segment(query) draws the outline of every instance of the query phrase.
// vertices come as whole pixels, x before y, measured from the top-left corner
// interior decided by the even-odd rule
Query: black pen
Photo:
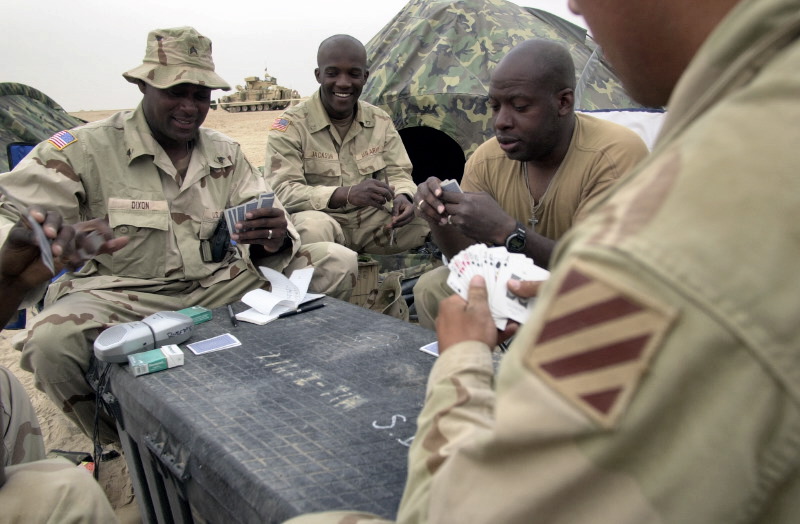
[[[231,304],[227,304],[227,307],[229,315],[231,322],[234,327],[238,327],[239,324],[237,319],[236,318],[232,307]]]
[[[290,311],[279,314],[277,318],[284,318],[302,313],[303,313],[324,307],[325,304],[317,304],[315,305],[311,305],[305,308],[299,308],[295,310]]]

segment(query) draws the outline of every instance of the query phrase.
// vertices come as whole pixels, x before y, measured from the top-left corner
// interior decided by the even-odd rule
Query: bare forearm
[[[449,226],[440,226],[437,224],[430,224],[433,242],[437,245],[444,255],[449,259],[453,258],[457,254],[464,249],[475,243],[475,241],[458,232],[456,228]]]
[[[549,262],[556,245],[556,241],[533,232],[529,231],[527,235],[526,247],[525,254],[534,261],[536,265],[545,269],[549,269]]]

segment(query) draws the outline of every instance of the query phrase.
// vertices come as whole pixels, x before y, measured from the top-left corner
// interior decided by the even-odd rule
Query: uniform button
[[[128,226],[120,226],[118,229],[119,232],[124,235],[128,233],[129,231],[129,230]]]

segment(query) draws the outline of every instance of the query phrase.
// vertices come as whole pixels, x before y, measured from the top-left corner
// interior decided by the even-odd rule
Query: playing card
[[[268,208],[273,207],[274,201],[274,191],[269,193],[263,193],[259,195],[258,204],[258,208]]]
[[[490,302],[497,314],[521,323],[527,319],[529,301],[533,299],[525,299],[518,297],[509,291],[507,286],[509,279],[517,280],[536,281],[547,280],[550,272],[534,265],[530,258],[524,257],[524,259],[511,259],[515,262],[510,262],[498,276],[496,287],[493,294],[490,298]]]
[[[198,355],[241,345],[241,342],[235,337],[228,333],[227,333],[186,345],[194,354]]]
[[[458,181],[453,179],[448,179],[443,181],[440,185],[443,191],[458,192],[463,192],[460,187]]]
[[[531,259],[522,254],[509,253],[504,246],[488,247],[484,244],[474,244],[460,252],[448,262],[449,272],[447,283],[458,295],[467,301],[470,281],[474,275],[481,275],[486,283],[488,300],[492,316],[498,329],[504,330],[509,319],[522,323],[528,318],[529,305],[534,300],[521,298],[508,291],[507,284],[510,279],[534,281],[546,280],[549,276],[549,272],[535,265]]]
[[[234,209],[232,208],[227,208],[224,212],[226,223],[230,234],[232,235],[236,233],[235,229],[235,225],[236,221]]]
[[[33,233],[40,250],[40,258],[44,264],[53,275],[55,275],[54,261],[51,249],[51,241],[46,236],[41,225],[30,215],[26,215],[26,219],[31,227]]]
[[[422,351],[437,357],[439,356],[438,345],[438,341],[435,341],[428,344],[424,345],[419,348]]]
[[[245,208],[245,213],[254,211],[259,208],[258,203],[258,202],[254,200],[255,201],[251,201],[244,204]]]

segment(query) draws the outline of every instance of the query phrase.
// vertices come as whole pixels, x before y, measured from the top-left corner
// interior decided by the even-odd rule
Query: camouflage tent
[[[584,29],[547,12],[519,6],[504,0],[411,0],[390,22],[367,43],[370,76],[364,88],[363,98],[387,111],[392,117],[414,162],[414,145],[424,147],[435,155],[424,154],[425,163],[415,161],[415,180],[419,181],[418,169],[426,167],[441,179],[461,176],[456,167],[447,165],[436,166],[437,158],[454,152],[461,155],[460,164],[482,143],[494,134],[486,101],[490,71],[513,46],[530,38],[548,38],[560,41],[570,48],[576,67],[576,109],[639,108],[639,104],[632,101],[601,55],[598,48]],[[442,142],[441,132],[450,137]]]
[[[59,105],[49,97],[38,90],[23,84],[13,83],[0,83],[0,172],[8,171],[7,144],[15,142],[24,142],[37,143],[45,140],[58,131],[75,127],[84,123],[82,120],[71,116]]]

